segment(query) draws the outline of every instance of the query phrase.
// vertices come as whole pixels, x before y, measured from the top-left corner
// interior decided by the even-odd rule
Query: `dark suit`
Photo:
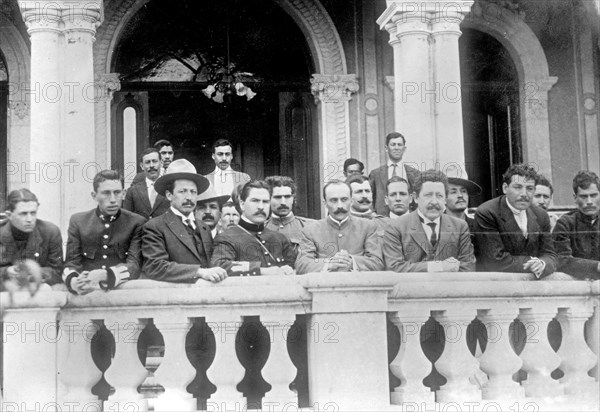
[[[192,283],[199,279],[196,269],[208,267],[212,253],[213,241],[210,229],[202,222],[196,219],[196,229],[194,237],[189,233],[180,217],[175,215],[170,208],[166,213],[148,222],[143,228],[142,247],[144,262],[143,268],[146,277],[155,280],[171,282],[183,282]]]
[[[523,265],[532,257],[538,257],[546,263],[542,277],[556,271],[557,263],[557,257],[550,232],[550,222],[547,213],[537,206],[532,205],[526,210],[527,216],[527,229],[528,237],[524,238],[504,195],[486,202],[478,207],[475,216],[475,236],[476,242],[478,270],[485,271],[524,272]]]
[[[560,265],[559,270],[582,279],[599,279],[598,266],[600,259],[600,219],[596,218],[595,222],[592,225],[592,219],[577,210],[568,213],[562,216],[555,225],[553,232],[554,245],[559,259]]]
[[[388,168],[387,163],[371,171],[369,175],[369,179],[373,195],[373,203],[377,214],[385,216],[389,216],[389,209],[385,202],[387,180],[389,180],[388,175]],[[401,171],[399,169],[396,173],[400,176]]]
[[[383,247],[383,252],[386,268],[398,272],[428,272],[428,261],[440,261],[453,257],[460,261],[459,271],[475,271],[475,257],[467,223],[462,220],[443,214],[440,217],[439,239],[434,249],[422,226],[418,213],[414,211],[399,218],[389,220],[384,236]]]
[[[123,209],[131,211],[140,215],[147,219],[151,219],[161,215],[169,209],[171,203],[164,196],[157,194],[154,205],[151,207],[148,195],[148,189],[145,178],[143,180],[133,185],[127,190],[125,199],[123,203]]]
[[[0,227],[0,279],[5,277],[6,273],[8,267],[14,265],[18,260],[30,259],[36,261],[41,267],[43,281],[50,285],[62,282],[61,277],[61,273],[63,262],[62,237],[59,229],[55,224],[38,219],[33,231],[30,233],[26,243],[20,248],[13,236],[10,222],[4,221]]]
[[[65,267],[77,272],[99,269],[106,269],[121,264],[126,264],[131,279],[138,278],[142,264],[141,259],[141,239],[142,227],[146,221],[146,219],[132,212],[121,209],[113,221],[101,218],[98,208],[72,215],[69,222],[67,248],[65,262]],[[69,284],[66,278],[65,283]]]

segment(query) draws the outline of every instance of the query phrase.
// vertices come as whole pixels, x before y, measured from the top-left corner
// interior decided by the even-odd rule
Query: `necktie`
[[[435,247],[437,242],[437,238],[435,229],[436,227],[436,223],[432,222],[426,224],[431,228],[432,232],[430,238],[430,242],[433,247]]]
[[[154,183],[151,183],[149,189],[149,199],[151,207],[153,207],[155,203],[157,195],[157,193],[155,189],[154,188]]]
[[[392,172],[392,177],[396,177],[397,175],[397,166],[399,166],[395,163],[393,163],[392,166],[393,167]]]
[[[191,223],[191,220],[187,218],[185,220],[184,218],[184,223],[188,232],[193,235],[194,231],[194,229]]]

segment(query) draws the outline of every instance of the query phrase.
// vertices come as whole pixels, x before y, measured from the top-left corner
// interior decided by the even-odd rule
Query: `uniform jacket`
[[[75,272],[90,271],[96,269],[105,269],[122,264],[126,264],[131,280],[138,277],[142,266],[141,241],[142,227],[147,220],[143,217],[130,211],[121,209],[113,220],[108,217],[102,217],[98,208],[89,211],[77,213],[71,216],[68,229],[68,235],[65,268]]]
[[[557,222],[553,231],[554,246],[558,255],[559,263],[559,270],[579,278],[588,278],[599,279],[600,275],[597,270],[600,259],[600,218],[597,217],[593,225],[591,219],[577,210],[563,215]]]
[[[369,220],[373,222],[377,225],[378,229],[381,230],[381,234],[385,230],[388,225],[390,218],[386,216],[380,215],[373,211],[362,213],[354,212],[352,209],[350,213],[354,218],[361,219],[365,219]]]
[[[323,271],[327,259],[332,257],[339,251],[346,250],[353,258],[357,271],[371,271],[382,270],[384,266],[382,256],[380,240],[376,224],[370,220],[350,217],[341,226],[333,222],[329,217],[316,221],[303,229],[299,252],[296,261],[296,269],[298,274]]]
[[[151,207],[148,195],[148,189],[145,178],[143,180],[133,185],[127,190],[124,202],[123,203],[123,209],[131,211],[140,215],[147,219],[151,219],[161,215],[170,208],[170,201],[158,193],[153,207]]]
[[[196,237],[198,244],[198,250],[194,244],[194,240],[190,235],[180,217],[175,215],[170,208],[166,213],[148,222],[143,228],[142,241],[142,247],[144,262],[143,266],[145,277],[155,280],[171,282],[182,282],[193,283],[199,278],[196,272],[199,267],[208,267],[212,253],[213,241],[210,228],[200,221],[196,219]]]
[[[532,205],[526,210],[528,223],[527,227],[528,237],[524,238],[512,212],[507,205],[505,196],[501,196],[486,202],[478,207],[475,216],[475,233],[478,269],[484,271],[524,272],[523,265],[532,257],[538,257],[546,263],[543,276],[553,273],[557,266],[557,259],[550,231],[550,222],[547,213],[539,207]]]
[[[4,278],[8,267],[14,265],[18,260],[30,259],[35,261],[41,266],[43,279],[45,283],[52,285],[61,282],[61,274],[63,263],[62,237],[59,228],[55,225],[49,222],[38,219],[34,229],[29,236],[27,243],[23,250],[19,251],[12,234],[11,226],[10,222],[6,221],[0,226],[0,278]]]
[[[444,214],[440,216],[439,238],[434,249],[422,226],[418,213],[415,211],[395,219],[391,219],[384,235],[383,246],[383,252],[386,268],[398,272],[428,272],[428,261],[440,261],[453,257],[460,261],[459,271],[475,271],[475,257],[467,223],[464,221]]]
[[[297,249],[300,243],[301,233],[302,229],[315,220],[298,216],[296,216],[293,213],[283,218],[272,214],[270,218],[265,225],[265,228],[285,235],[292,243],[295,247]]]
[[[292,244],[286,236],[258,225],[250,224],[241,220],[239,225],[233,226],[216,237],[214,243],[214,249],[211,261],[211,266],[219,266],[227,270],[230,276],[241,275],[260,275],[260,268],[288,265],[294,267],[296,253]],[[234,261],[241,262],[249,262],[249,271],[239,272],[232,272],[231,268]]]

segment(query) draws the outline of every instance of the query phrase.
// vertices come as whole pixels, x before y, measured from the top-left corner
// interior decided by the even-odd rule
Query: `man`
[[[173,160],[174,154],[173,146],[169,140],[161,139],[152,146],[159,151],[161,167],[158,169],[159,171],[158,177],[162,176],[166,171],[168,167]],[[136,174],[132,182],[132,186],[142,181],[146,178],[146,174],[143,172]]]
[[[209,267],[210,258],[213,244],[210,230],[207,225],[196,220],[194,214],[198,193],[202,193],[208,189],[209,183],[206,178],[196,173],[195,167],[188,161],[184,159],[179,159],[172,162],[164,175],[156,181],[155,188],[158,193],[165,196],[171,203],[168,211],[157,218],[151,220],[144,227],[142,238],[142,249],[144,260],[144,270],[146,277],[155,280],[186,283],[200,283],[204,280],[216,283],[226,278],[227,274],[224,270],[218,267]]]
[[[328,212],[328,216],[310,225],[303,229],[300,245],[300,249],[296,262],[296,269],[298,274],[304,274],[313,272],[358,271],[374,271],[383,269],[383,263],[377,225],[370,220],[357,218],[350,216],[351,188],[347,183],[339,180],[333,180],[325,184],[323,191],[323,196]]]
[[[559,258],[560,265],[559,270],[581,279],[600,279],[600,222],[598,218],[600,210],[600,179],[596,174],[590,171],[579,171],[573,179],[574,197],[577,209],[562,216],[558,221],[553,232],[554,245]]]
[[[22,268],[19,263],[28,259],[37,262],[41,268],[41,279],[35,279],[51,286],[62,282],[61,273],[63,262],[62,237],[59,228],[51,223],[37,218],[39,203],[36,195],[26,188],[11,191],[7,198],[7,208],[6,215],[7,219],[0,224],[0,290],[4,290],[3,286],[5,282],[18,277]]]
[[[476,196],[480,194],[482,190],[478,184],[469,180],[460,178],[450,177],[448,180],[446,198],[446,214],[466,221],[468,225],[471,235],[474,235],[475,227],[475,223],[474,219],[467,216],[466,213],[469,203],[470,196]]]
[[[409,212],[409,208],[412,201],[409,184],[407,180],[399,176],[395,176],[388,180],[386,187],[386,191],[385,202],[389,210],[389,217],[393,219],[397,218]]]
[[[131,211],[140,215],[147,219],[151,219],[161,215],[169,209],[169,201],[163,196],[158,194],[153,186],[160,174],[161,165],[160,164],[160,157],[158,149],[152,147],[144,150],[140,156],[140,167],[142,168],[145,178],[137,183],[133,184],[127,192],[123,204],[123,209]]]
[[[293,246],[286,236],[264,227],[269,214],[271,197],[271,188],[267,182],[258,180],[246,183],[240,193],[240,205],[242,212],[239,224],[220,234],[215,239],[211,264],[227,270],[230,276],[290,275],[294,273],[293,267],[296,257],[296,253]]]
[[[548,212],[552,199],[553,193],[553,189],[552,185],[549,180],[542,175],[539,175],[537,184],[533,199],[533,203],[537,205],[543,209],[547,211],[549,216],[551,225],[551,229],[554,229],[558,218],[554,213]]]
[[[385,149],[388,159],[386,164],[370,172],[369,177],[373,191],[373,196],[376,212],[381,215],[387,215],[389,211],[385,203],[385,188],[388,180],[395,176],[403,176],[404,171],[401,162],[404,153],[406,149],[406,143],[405,138],[401,133],[393,132],[386,136],[386,142]]]
[[[297,188],[296,184],[292,178],[285,176],[268,176],[265,181],[271,186],[272,193],[270,206],[271,216],[264,227],[283,234],[291,241],[297,253],[300,240],[302,229],[308,224],[314,221],[314,220],[294,215],[293,210]]]
[[[354,158],[346,159],[343,165],[343,172],[345,177],[347,178],[354,175],[362,175],[364,171],[364,164],[360,161]]]
[[[475,271],[475,259],[467,223],[462,220],[443,214],[445,206],[447,179],[443,173],[433,170],[427,170],[421,174],[419,179],[415,182],[413,195],[417,204],[417,210],[390,221],[385,233],[383,243],[383,251],[386,268],[398,272],[442,272]]]
[[[550,233],[550,222],[546,211],[531,203],[538,175],[534,169],[524,164],[517,164],[509,167],[503,176],[503,195],[486,202],[478,207],[475,217],[475,232],[478,266],[478,270],[489,271],[524,272],[533,273],[537,279],[554,272],[557,264],[557,258]]]
[[[218,225],[218,233],[221,233],[231,227],[238,224],[240,219],[240,215],[235,205],[232,201],[227,201],[223,206],[221,212],[221,218]]]
[[[215,170],[209,174],[205,176],[213,186],[218,195],[226,195],[231,196],[234,189],[237,185],[250,181],[250,176],[245,173],[234,171],[231,167],[231,163],[233,159],[233,146],[228,140],[220,139],[212,144],[212,158],[215,163]]]
[[[224,203],[228,200],[229,196],[225,195],[219,196],[215,192],[211,185],[205,192],[199,195],[196,201],[195,218],[208,226],[211,231],[211,236],[214,238],[218,233],[217,225],[221,218],[221,209]]]
[[[142,216],[121,208],[124,194],[122,178],[117,171],[103,170],[94,177],[92,197],[98,206],[90,211],[77,213],[71,216],[68,229],[67,247],[63,279],[67,287],[72,293],[85,294],[100,288],[106,290],[116,287],[124,281],[137,278],[141,267],[141,239],[142,227],[146,221]]]
[[[386,217],[379,215],[372,210],[372,192],[370,183],[367,177],[360,175],[354,175],[345,180],[351,188],[351,202],[350,213],[353,217],[370,219],[374,221],[380,229],[384,230],[388,219]]]

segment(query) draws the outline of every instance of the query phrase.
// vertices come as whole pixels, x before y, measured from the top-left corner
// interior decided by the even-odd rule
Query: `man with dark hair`
[[[245,184],[240,193],[240,206],[242,210],[242,214],[239,224],[220,234],[215,238],[213,255],[211,261],[211,265],[223,267],[230,276],[288,275],[294,274],[293,268],[296,256],[294,247],[285,235],[265,228],[265,222],[269,214],[270,207],[271,187],[266,181],[254,180]]]
[[[270,185],[272,192],[270,207],[271,212],[271,216],[265,225],[266,228],[283,234],[292,242],[297,252],[300,241],[301,232],[303,228],[314,220],[294,215],[293,210],[297,188],[296,184],[292,178],[285,176],[270,176],[264,180]]]
[[[388,217],[395,219],[409,212],[410,205],[412,201],[411,195],[410,186],[407,180],[398,176],[394,176],[387,181],[385,201],[389,211]]]
[[[343,172],[345,177],[347,178],[354,175],[362,175],[364,171],[364,164],[360,161],[354,158],[346,159],[343,165]]]
[[[63,262],[63,254],[61,233],[57,226],[49,222],[37,218],[39,203],[37,197],[29,190],[24,188],[11,191],[7,198],[7,209],[6,213],[7,219],[0,224],[0,290],[3,286],[5,281],[16,278],[21,270],[19,264],[28,259],[37,262],[41,268],[41,281],[49,285],[57,284],[62,282],[61,273]]]
[[[372,189],[368,178],[363,175],[354,175],[345,180],[351,188],[351,203],[350,212],[353,217],[360,218],[364,218],[372,220],[377,224],[380,229],[385,229],[387,218],[374,212],[372,209],[373,204],[372,199]]]
[[[449,177],[448,180],[446,196],[446,214],[466,221],[468,225],[471,235],[474,236],[475,227],[475,223],[474,219],[467,216],[466,213],[469,203],[470,196],[476,196],[480,194],[482,190],[478,184],[469,180],[455,177]]]
[[[140,167],[142,168],[145,178],[137,183],[132,185],[125,195],[125,199],[123,203],[123,209],[131,211],[140,215],[147,219],[151,219],[160,215],[167,211],[169,207],[169,201],[163,196],[158,194],[153,186],[160,174],[161,165],[160,164],[160,157],[158,149],[152,147],[144,150],[140,156]]]
[[[242,184],[251,180],[250,176],[246,173],[235,171],[231,168],[231,163],[233,159],[233,146],[231,142],[225,139],[219,139],[212,144],[212,158],[215,163],[215,170],[209,174],[205,176],[210,182],[218,195],[226,195],[231,196],[234,189],[237,185]]]
[[[486,202],[478,207],[475,216],[475,235],[478,265],[478,270],[489,271],[524,272],[531,272],[538,278],[552,273],[556,270],[557,259],[550,231],[550,223],[547,213],[536,205],[532,205],[532,200],[538,175],[534,169],[524,164],[517,164],[509,167],[503,176],[503,195]]]
[[[390,221],[385,233],[383,243],[383,251],[386,268],[398,272],[442,272],[475,271],[475,257],[466,222],[444,214],[447,185],[447,178],[441,171],[428,170],[421,173],[414,185],[414,191],[413,196],[417,203],[417,210]]]
[[[228,201],[223,204],[221,211],[221,218],[218,225],[217,234],[221,233],[231,227],[238,224],[240,219],[240,215],[235,205],[232,201]]]
[[[533,198],[533,204],[538,206],[547,211],[549,216],[552,230],[554,228],[558,219],[557,215],[548,211],[552,200],[553,194],[553,187],[549,180],[542,175],[538,175],[538,180],[536,184],[536,189]]]
[[[563,215],[558,221],[553,232],[554,245],[559,258],[559,270],[581,279],[600,279],[600,223],[598,218],[600,210],[600,179],[596,174],[590,171],[579,171],[573,179],[574,199],[578,209]]]
[[[157,178],[163,175],[170,164],[173,160],[174,154],[173,146],[169,140],[161,139],[155,143],[152,147],[157,150],[159,154],[160,166],[158,168],[158,172]],[[147,177],[144,166],[140,165],[143,171],[136,174],[131,184],[133,186],[138,183],[144,181]],[[142,157],[144,153],[148,154],[149,153],[143,152]],[[142,158],[140,155],[140,163]]]
[[[222,206],[226,203],[230,196],[224,195],[219,196],[215,192],[211,185],[204,193],[199,194],[196,201],[195,216],[197,220],[201,221],[208,226],[211,231],[211,234],[213,238],[218,234],[218,230],[217,226],[221,218],[221,212]]]
[[[103,170],[94,177],[92,197],[97,202],[97,208],[88,211],[77,213],[71,216],[69,224],[66,256],[63,279],[71,293],[84,294],[100,288],[106,290],[116,287],[124,281],[138,277],[141,267],[141,231],[146,219],[139,215],[121,208],[124,194],[122,178],[117,171]]]
[[[296,269],[298,274],[302,274],[314,272],[357,271],[374,271],[383,269],[383,264],[379,234],[375,223],[367,219],[361,219],[350,216],[351,194],[351,187],[346,183],[339,180],[332,180],[324,185],[323,192],[324,201],[328,210],[328,216],[309,225],[303,229],[300,245],[300,249],[296,262]]]
[[[158,193],[164,195],[171,202],[169,210],[159,217],[148,222],[144,227],[142,238],[142,248],[144,260],[144,272],[146,277],[156,280],[179,283],[194,283],[203,280],[214,282],[219,282],[228,276],[222,268],[209,266],[212,251],[213,241],[210,230],[205,224],[195,219],[194,212],[198,193],[202,193],[208,189],[209,183],[206,178],[196,173],[195,167],[188,161],[184,159],[178,159],[171,163],[165,175],[161,176],[155,183],[155,188]]]
[[[390,212],[385,202],[386,185],[388,180],[395,176],[403,177],[404,171],[401,161],[406,149],[406,142],[405,137],[401,134],[393,131],[386,136],[385,150],[388,158],[387,163],[370,172],[369,178],[373,192],[373,199],[375,206],[375,210],[378,214],[386,216]]]

